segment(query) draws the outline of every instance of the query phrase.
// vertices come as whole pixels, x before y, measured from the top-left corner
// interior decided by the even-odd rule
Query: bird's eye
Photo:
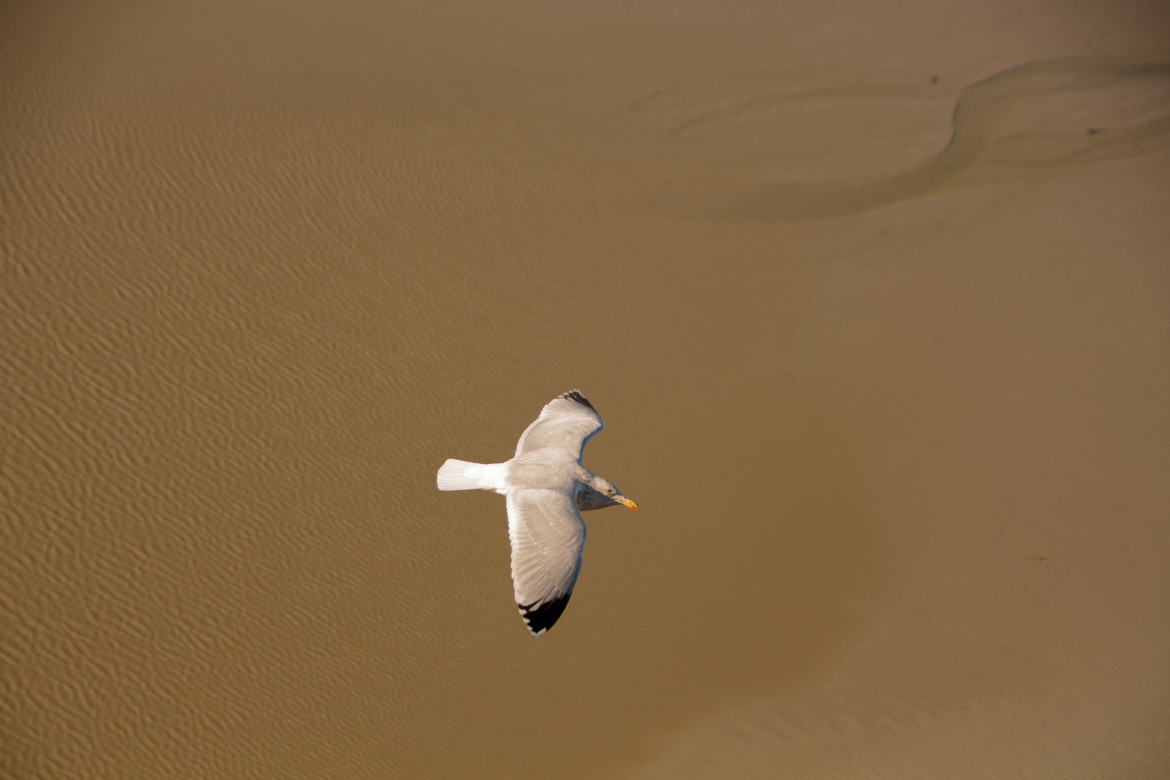
[[[612,489],[608,489],[608,495],[612,496],[616,494],[615,490],[611,488]]]

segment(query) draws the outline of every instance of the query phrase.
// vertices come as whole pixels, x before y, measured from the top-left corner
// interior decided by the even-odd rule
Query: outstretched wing
[[[523,489],[510,492],[507,497],[507,508],[511,546],[511,568],[516,602],[530,631],[538,637],[553,625],[565,610],[580,571],[587,532],[571,493],[548,489]]]
[[[545,405],[537,419],[529,425],[518,441],[516,452],[517,457],[527,451],[549,448],[559,449],[571,453],[580,461],[586,443],[604,428],[604,421],[579,390],[573,390],[558,397]]]

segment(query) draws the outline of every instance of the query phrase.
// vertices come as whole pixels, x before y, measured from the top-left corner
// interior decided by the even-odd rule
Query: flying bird
[[[582,466],[583,449],[590,439],[604,429],[604,421],[579,390],[572,390],[550,401],[519,438],[514,458],[503,463],[483,464],[448,458],[437,472],[437,488],[444,491],[477,489],[490,490],[505,496],[511,545],[511,569],[516,603],[530,632],[541,637],[564,613],[581,568],[587,530],[579,512],[619,505],[638,510],[637,503],[623,495],[615,485]]]

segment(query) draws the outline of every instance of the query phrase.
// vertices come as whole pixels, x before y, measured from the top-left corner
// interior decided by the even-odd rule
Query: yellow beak
[[[615,499],[620,503],[629,508],[633,510],[638,510],[638,504],[634,501],[630,499],[624,497],[620,497]]]

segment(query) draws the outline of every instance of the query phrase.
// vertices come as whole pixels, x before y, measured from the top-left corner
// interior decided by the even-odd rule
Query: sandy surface
[[[0,774],[6,777],[1161,778],[1170,773],[1170,155],[1170,14],[1161,3],[903,3],[852,8],[818,3],[496,4],[275,3],[90,3],[5,9],[0,27],[0,199],[3,451],[0,460]],[[541,403],[580,386],[609,422],[585,461],[638,500],[643,511],[592,513],[585,570],[565,617],[546,638],[530,638],[511,603],[503,502],[490,494],[438,494],[433,473],[444,458],[503,459]]]

